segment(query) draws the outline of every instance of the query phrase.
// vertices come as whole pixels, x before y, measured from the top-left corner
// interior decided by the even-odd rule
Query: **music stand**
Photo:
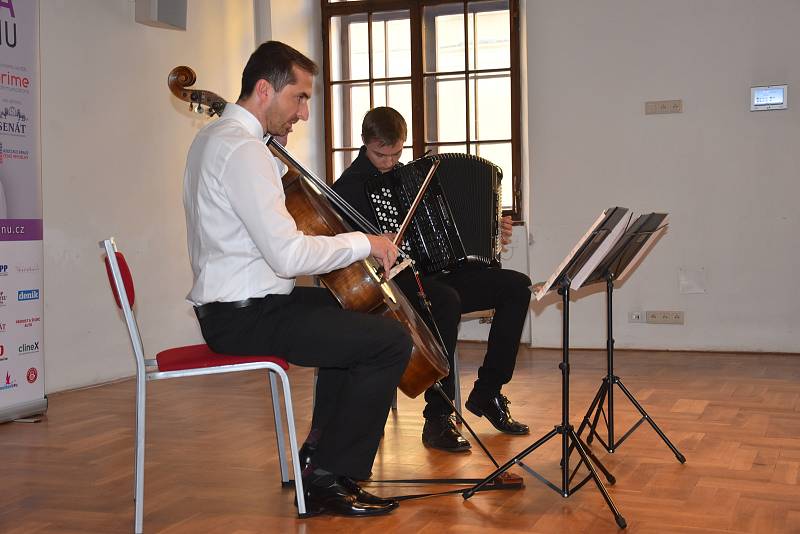
[[[613,247],[587,278],[584,285],[606,281],[607,339],[607,372],[576,434],[580,436],[588,425],[589,431],[586,442],[590,444],[595,436],[609,453],[613,453],[644,421],[648,422],[666,445],[670,448],[680,463],[685,463],[686,459],[670,441],[642,406],[614,372],[613,365],[614,343],[612,327],[612,296],[615,280],[626,277],[640,262],[666,227],[667,213],[651,213],[640,215],[618,240]],[[619,387],[640,414],[640,419],[617,441],[615,437],[613,385]],[[602,414],[608,432],[607,441],[603,440],[596,428]],[[607,401],[607,410],[603,407]]]
[[[587,264],[597,264],[605,255],[603,244],[612,233],[620,234],[619,225],[625,226],[623,218],[628,209],[619,207],[606,209],[592,225],[536,295],[537,299],[541,299],[548,291],[555,288],[562,297],[563,308],[562,319],[562,360],[559,366],[562,377],[562,421],[550,431],[496,470],[480,482],[463,493],[463,499],[468,499],[514,465],[518,464],[543,483],[567,499],[592,478],[613,514],[619,528],[625,528],[627,524],[598,475],[595,465],[602,471],[609,483],[614,485],[615,479],[576,433],[569,421],[569,311],[570,289],[573,277],[578,276]],[[562,437],[562,450],[561,463],[562,475],[561,486],[556,485],[523,463],[521,460],[558,434]],[[578,470],[584,463],[590,473],[574,486],[569,487]],[[570,472],[569,457],[574,447],[581,458],[574,470]]]

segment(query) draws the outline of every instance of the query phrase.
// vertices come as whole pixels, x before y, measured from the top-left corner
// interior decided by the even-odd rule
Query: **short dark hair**
[[[263,79],[269,82],[276,92],[281,91],[285,86],[296,82],[293,72],[293,67],[295,66],[313,75],[318,74],[318,67],[313,61],[300,52],[290,46],[278,41],[267,41],[260,45],[251,55],[243,71],[242,78],[242,84],[239,99],[244,99],[250,96],[258,80]]]
[[[391,107],[377,107],[367,112],[362,123],[362,139],[365,144],[375,140],[380,141],[383,145],[390,146],[395,144],[399,141],[405,141],[407,137],[407,127],[406,122],[401,114]]]

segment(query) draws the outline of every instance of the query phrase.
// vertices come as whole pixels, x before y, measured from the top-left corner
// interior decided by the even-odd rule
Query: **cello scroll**
[[[196,74],[189,66],[179,66],[172,69],[168,76],[168,86],[171,91],[177,98],[190,103],[190,109],[198,113],[206,113],[210,116],[221,116],[226,104],[226,100],[211,91],[189,88],[196,82]]]

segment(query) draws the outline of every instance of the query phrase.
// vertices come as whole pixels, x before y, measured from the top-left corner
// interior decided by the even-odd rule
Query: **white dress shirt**
[[[190,147],[184,178],[184,196],[189,252],[195,282],[186,299],[195,306],[217,301],[236,301],[273,294],[289,294],[293,289],[295,276],[321,274],[343,267],[369,256],[370,244],[364,233],[352,232],[331,236],[308,236],[298,230],[294,220],[285,207],[285,198],[278,162],[263,143],[263,129],[257,118],[247,110],[235,104],[228,104],[221,117],[201,130]]]

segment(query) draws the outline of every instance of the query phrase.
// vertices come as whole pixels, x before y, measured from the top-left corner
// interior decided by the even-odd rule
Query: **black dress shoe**
[[[349,477],[340,477],[339,482],[345,487],[351,490],[356,496],[359,501],[364,503],[382,505],[393,505],[396,507],[399,503],[395,499],[383,498],[368,492],[362,488],[360,486],[355,480]]]
[[[501,394],[497,395],[484,400],[479,400],[471,395],[465,404],[466,408],[475,415],[486,417],[496,429],[507,434],[520,435],[528,434],[530,430],[528,426],[513,419],[508,408],[510,403],[506,397]]]
[[[428,447],[450,452],[463,452],[468,451],[471,447],[470,443],[460,434],[456,428],[452,419],[448,414],[430,418],[426,418],[423,429],[422,438],[423,444]]]
[[[390,500],[385,504],[377,504],[360,501],[357,494],[351,488],[355,483],[345,477],[330,475],[319,477],[315,479],[310,477],[304,481],[305,501],[308,514],[329,513],[347,516],[370,516],[387,514],[399,506],[398,501]]]

